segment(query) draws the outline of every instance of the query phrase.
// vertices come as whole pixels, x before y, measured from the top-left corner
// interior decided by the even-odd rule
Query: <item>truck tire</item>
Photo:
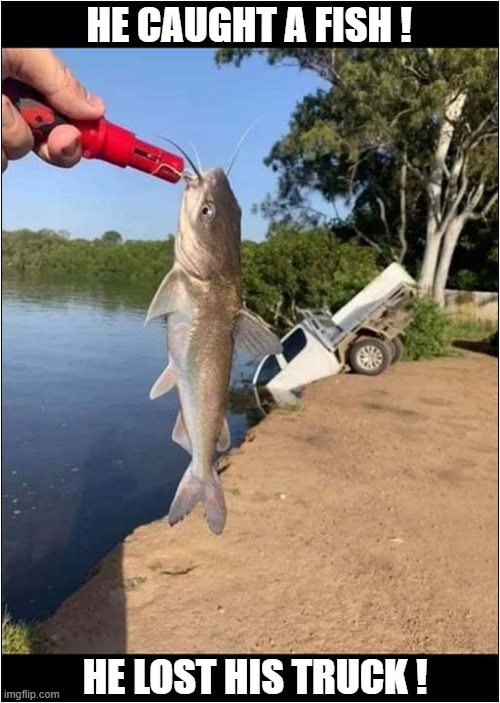
[[[376,376],[381,374],[387,369],[391,362],[391,352],[388,346],[382,341],[376,338],[368,337],[360,337],[352,346],[349,353],[349,364],[352,370],[356,373],[371,376]]]
[[[403,356],[404,349],[402,341],[400,337],[394,337],[388,344],[391,355],[391,365],[395,364],[401,360]]]

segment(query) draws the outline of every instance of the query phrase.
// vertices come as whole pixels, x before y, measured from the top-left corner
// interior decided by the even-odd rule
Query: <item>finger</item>
[[[6,96],[2,96],[2,151],[5,152],[6,157],[13,160],[21,158],[32,150],[34,143],[33,135],[27,124]]]
[[[49,135],[47,141],[35,148],[35,151],[39,157],[50,164],[64,168],[69,168],[77,164],[82,157],[81,140],[80,132],[74,127],[70,125],[59,125]]]
[[[65,115],[74,119],[99,119],[104,113],[105,109],[103,101],[98,97],[93,95],[82,86],[62,60],[53,52],[49,49],[5,49],[6,56],[2,58],[2,73],[18,79],[30,85],[45,95],[53,107]]]

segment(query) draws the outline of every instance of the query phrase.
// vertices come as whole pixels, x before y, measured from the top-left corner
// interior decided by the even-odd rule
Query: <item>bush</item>
[[[288,330],[298,320],[298,308],[327,308],[334,311],[343,305],[377,275],[378,271],[373,249],[353,243],[339,241],[331,231],[319,228],[305,228],[289,225],[273,229],[267,241],[261,242],[243,242],[242,254],[244,294],[248,305],[280,331]]]
[[[404,342],[404,356],[406,360],[417,360],[450,355],[451,351],[450,340],[451,321],[449,315],[442,310],[433,300],[427,297],[414,299],[410,307],[414,316],[412,323],[406,330]]]
[[[45,653],[46,649],[46,642],[39,629],[36,625],[30,625],[24,622],[16,623],[11,619],[10,615],[6,612],[2,618],[2,654],[38,654]]]

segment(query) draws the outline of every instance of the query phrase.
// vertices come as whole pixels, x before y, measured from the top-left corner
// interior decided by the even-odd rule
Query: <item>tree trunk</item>
[[[426,243],[424,257],[421,270],[419,283],[425,293],[432,294],[437,266],[441,241],[441,235],[436,231],[432,236],[427,238]]]
[[[420,284],[426,293],[433,292],[440,247],[443,235],[440,229],[444,219],[443,206],[443,181],[447,172],[446,162],[454,132],[456,122],[462,114],[466,99],[466,93],[461,92],[450,96],[447,102],[437,142],[427,188],[428,206],[426,233],[426,245],[420,280]]]
[[[444,236],[433,288],[433,296],[435,301],[442,307],[444,307],[445,301],[445,289],[449,274],[451,264],[458,240],[466,222],[466,215],[463,213],[452,220],[444,235]]]

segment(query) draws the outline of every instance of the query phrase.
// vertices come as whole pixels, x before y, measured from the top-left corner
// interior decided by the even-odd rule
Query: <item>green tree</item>
[[[453,265],[447,287],[464,290],[498,291],[498,210],[487,223],[480,220],[473,220],[467,224],[457,246],[453,261]]]
[[[120,233],[116,231],[112,230],[111,231],[107,231],[102,235],[101,240],[104,242],[118,244],[122,242],[122,237]]]
[[[272,149],[266,161],[279,175],[278,197],[263,204],[270,217],[305,209],[309,191],[318,191],[333,206],[340,197],[352,206],[351,225],[361,238],[371,242],[380,252],[400,260],[417,256],[420,282],[439,304],[444,303],[444,291],[457,243],[469,224],[476,221],[490,222],[498,197],[498,138],[497,49],[338,49],[279,49],[257,50],[265,53],[270,64],[292,63],[302,69],[313,71],[325,82],[325,87],[306,97],[297,105],[290,122],[289,131]],[[216,62],[239,64],[255,51],[247,49],[220,49],[216,55]]]

